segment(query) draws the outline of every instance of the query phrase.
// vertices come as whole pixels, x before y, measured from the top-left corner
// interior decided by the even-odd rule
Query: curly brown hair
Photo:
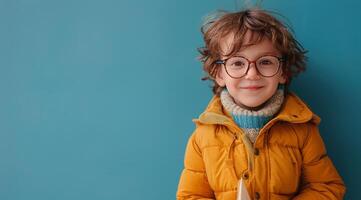
[[[231,12],[219,11],[202,26],[201,31],[203,35],[205,46],[198,48],[199,53],[201,54],[199,58],[203,64],[203,69],[207,75],[201,79],[204,80],[212,80],[213,84],[213,93],[219,96],[223,88],[224,87],[219,86],[215,80],[220,64],[216,64],[215,61],[221,59],[221,40],[231,33],[234,34],[234,43],[230,51],[226,56],[233,56],[244,46],[243,41],[244,36],[248,31],[252,36],[251,45],[259,43],[265,37],[271,40],[276,49],[279,50],[285,60],[282,65],[283,75],[286,79],[286,87],[290,83],[292,78],[305,70],[306,60],[306,52],[300,43],[296,40],[292,34],[292,30],[273,15],[277,13],[256,8],[248,9],[237,12]]]

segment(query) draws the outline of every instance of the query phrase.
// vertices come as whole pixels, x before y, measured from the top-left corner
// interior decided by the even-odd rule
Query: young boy
[[[200,50],[205,71],[209,74],[205,79],[211,79],[214,83],[213,91],[215,95],[204,112],[195,120],[196,128],[189,140],[185,154],[185,167],[181,175],[177,193],[177,199],[210,199],[231,200],[236,199],[239,183],[241,179],[251,199],[310,199],[342,199],[345,192],[345,187],[342,180],[327,154],[324,144],[318,130],[319,118],[295,94],[288,92],[287,87],[293,77],[305,69],[305,51],[284,25],[267,11],[256,9],[250,9],[234,13],[226,13],[201,28],[204,35],[205,47]]]

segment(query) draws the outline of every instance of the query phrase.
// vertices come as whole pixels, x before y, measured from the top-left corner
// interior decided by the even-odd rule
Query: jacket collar
[[[288,93],[284,101],[285,101],[280,111],[274,119],[272,119],[269,123],[277,121],[284,121],[292,123],[304,123],[310,121],[314,123],[319,124],[320,122],[320,118],[312,112],[308,106],[298,97],[293,93]],[[193,120],[194,122],[204,124],[215,124],[226,125],[235,124],[230,114],[223,109],[221,101],[218,96],[214,96],[208,105],[205,111],[200,115],[198,119]]]

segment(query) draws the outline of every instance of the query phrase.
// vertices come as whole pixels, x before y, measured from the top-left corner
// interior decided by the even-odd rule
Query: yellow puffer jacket
[[[294,199],[316,200],[327,199],[342,199],[345,192],[345,187],[342,180],[327,154],[324,144],[318,130],[319,119],[296,95],[289,93],[279,114],[265,125],[260,131],[253,146],[248,139],[232,119],[229,113],[224,111],[219,97],[213,97],[205,112],[200,115],[199,119],[194,120],[197,126],[188,143],[186,150],[184,163],[185,167],[181,175],[178,187],[177,198],[190,200],[201,199],[236,200],[238,181],[243,178],[251,199],[269,199],[273,200]]]

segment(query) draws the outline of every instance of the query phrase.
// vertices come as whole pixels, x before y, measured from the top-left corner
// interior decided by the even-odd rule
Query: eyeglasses
[[[253,61],[251,61],[244,57],[240,56],[236,56],[232,57],[222,60],[217,60],[216,59],[215,64],[223,64],[225,67],[227,73],[230,77],[235,78],[241,78],[245,76],[248,72],[250,68],[251,63],[254,63],[257,71],[261,76],[266,77],[271,77],[276,75],[280,69],[281,63],[285,61],[284,57],[279,57],[271,55],[265,55],[260,57]]]

